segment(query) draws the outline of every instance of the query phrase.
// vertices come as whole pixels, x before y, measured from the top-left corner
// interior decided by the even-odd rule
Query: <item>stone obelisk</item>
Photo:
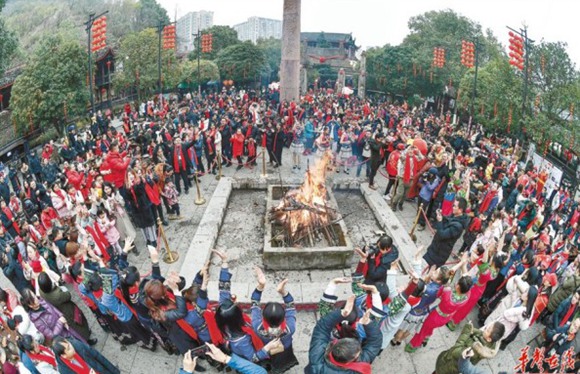
[[[358,83],[358,97],[361,99],[365,99],[366,95],[366,52],[362,52],[360,62],[359,78]]]
[[[283,9],[282,50],[282,55],[280,69],[280,101],[296,101],[299,99],[300,83],[300,34],[301,0],[284,0]]]

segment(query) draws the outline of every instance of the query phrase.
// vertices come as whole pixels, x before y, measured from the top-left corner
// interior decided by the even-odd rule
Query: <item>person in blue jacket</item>
[[[331,333],[333,329],[345,316],[349,315],[351,311],[343,309],[334,311],[319,320],[313,331],[309,351],[309,362],[305,369],[305,374],[311,374],[322,373],[326,374],[335,373],[354,373],[371,372],[370,364],[376,358],[380,351],[382,342],[382,334],[376,321],[371,320],[369,309],[359,321],[359,324],[363,325],[367,339],[361,344],[359,340],[354,338],[345,338],[333,341]]]
[[[227,255],[223,251],[214,250],[213,253],[220,257],[222,263],[219,280],[219,306],[216,311],[215,316],[216,325],[223,337],[225,347],[235,354],[247,360],[255,363],[268,361],[271,354],[278,353],[283,350],[283,346],[279,339],[275,339],[264,345],[262,341],[253,330],[250,319],[244,316],[243,312],[233,299],[230,291],[232,274],[228,270]]]
[[[292,337],[296,329],[296,310],[294,306],[294,300],[292,296],[286,289],[288,279],[282,280],[277,287],[277,291],[282,297],[284,302],[284,306],[277,302],[268,302],[262,310],[260,304],[263,291],[266,285],[266,278],[261,269],[256,267],[256,271],[258,284],[252,294],[251,301],[252,302],[251,311],[252,326],[255,332],[265,345],[279,338],[283,346],[283,352],[270,356],[270,363],[274,372],[279,373],[284,372],[297,365],[298,361],[293,352],[292,345]]]
[[[241,374],[267,374],[266,370],[260,366],[242,358],[235,354],[227,355],[214,345],[210,343],[207,343],[208,350],[206,354],[218,363],[225,365],[237,372]],[[193,374],[197,365],[197,357],[192,357],[191,350],[184,355],[183,364],[179,371],[179,374]]]

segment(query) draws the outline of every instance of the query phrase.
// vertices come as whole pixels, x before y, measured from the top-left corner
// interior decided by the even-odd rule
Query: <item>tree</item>
[[[161,22],[164,24],[169,24],[170,20],[165,9],[155,0],[140,0],[138,4],[137,20],[137,24],[141,25],[144,28],[157,26]]]
[[[530,85],[527,102],[530,108],[531,115],[528,121],[528,125],[536,138],[541,136],[547,140],[565,142],[568,133],[566,129],[570,126],[569,117],[569,108],[572,103],[580,103],[579,80],[580,76],[576,70],[575,64],[571,61],[566,49],[567,45],[561,42],[553,43],[542,41],[531,49],[529,61]],[[548,122],[549,127],[545,126]]]
[[[265,73],[269,74],[270,81],[274,81],[278,80],[279,69],[281,60],[282,44],[280,39],[269,38],[267,39],[260,39],[257,41],[257,45],[263,52],[265,56],[267,63],[267,68]]]
[[[86,113],[88,102],[86,52],[75,40],[66,39],[59,35],[52,35],[44,38],[19,77],[15,81],[12,91],[11,106],[15,123],[20,134],[24,134],[31,123],[39,125],[42,130],[53,126],[61,135],[63,130],[63,119]]]
[[[230,46],[241,43],[238,38],[237,31],[229,26],[214,26],[202,31],[202,34],[212,34],[212,51],[209,53],[202,53],[200,58],[208,60],[215,60],[220,51]],[[196,39],[195,49],[189,56],[189,60],[197,60],[198,49],[197,48],[198,44]]]
[[[127,88],[132,87],[136,88],[139,100],[144,96],[154,91],[158,86],[158,66],[157,62],[158,50],[158,33],[153,29],[146,29],[140,32],[128,35],[121,43],[117,57],[118,62],[119,60],[118,68],[113,79],[113,84],[118,88]]]
[[[472,102],[474,78],[474,69],[470,69],[463,77],[460,84],[458,104],[459,110],[468,113],[473,110],[474,117],[472,121],[484,125],[488,130],[504,132],[509,132],[515,134],[521,133],[522,128],[521,119],[521,81],[504,56],[491,61],[479,69],[477,83],[477,98]],[[508,130],[508,123],[510,110],[512,119]]]
[[[247,84],[256,80],[259,76],[266,64],[266,59],[262,50],[249,41],[230,46],[220,51],[215,61],[223,79],[233,79],[236,85],[243,84]]]
[[[9,65],[12,58],[16,50],[17,46],[17,41],[15,36],[12,32],[8,30],[5,24],[3,19],[0,19],[0,77]],[[0,12],[5,4],[5,0],[0,0]]]
[[[187,83],[190,88],[195,89],[197,88],[198,84],[205,84],[209,81],[220,81],[220,73],[218,67],[214,62],[207,60],[200,60],[200,75],[201,79],[198,78],[198,68],[197,61],[187,61],[183,62],[182,66],[181,75],[181,82]]]

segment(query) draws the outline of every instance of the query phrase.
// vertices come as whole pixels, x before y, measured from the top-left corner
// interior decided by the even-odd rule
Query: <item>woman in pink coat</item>
[[[50,194],[51,201],[53,206],[57,213],[60,219],[66,221],[70,220],[74,215],[74,205],[69,195],[63,190],[62,190],[59,182],[55,182],[52,187],[52,191]]]
[[[120,238],[120,234],[115,225],[115,220],[109,220],[104,210],[99,209],[97,213],[97,222],[99,230],[101,231],[109,243],[114,249],[116,254],[120,255],[122,253],[122,249],[119,243]]]

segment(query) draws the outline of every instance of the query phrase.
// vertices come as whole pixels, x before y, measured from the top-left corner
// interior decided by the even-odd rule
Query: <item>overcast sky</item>
[[[484,30],[490,28],[496,36],[506,46],[508,39],[506,24],[517,29],[524,24],[528,26],[530,38],[535,40],[562,41],[568,43],[568,53],[579,68],[580,62],[580,39],[577,35],[580,11],[580,0],[575,0],[399,0],[302,0],[302,31],[314,32],[318,31],[352,33],[363,49],[388,43],[398,45],[408,33],[407,21],[412,16],[432,10],[440,10],[449,8],[481,24]],[[232,25],[243,22],[249,17],[256,16],[282,20],[282,8],[283,0],[206,0],[202,1],[184,0],[158,0],[167,10],[172,20],[177,12],[177,18],[191,11],[202,10],[214,11],[214,25]]]

